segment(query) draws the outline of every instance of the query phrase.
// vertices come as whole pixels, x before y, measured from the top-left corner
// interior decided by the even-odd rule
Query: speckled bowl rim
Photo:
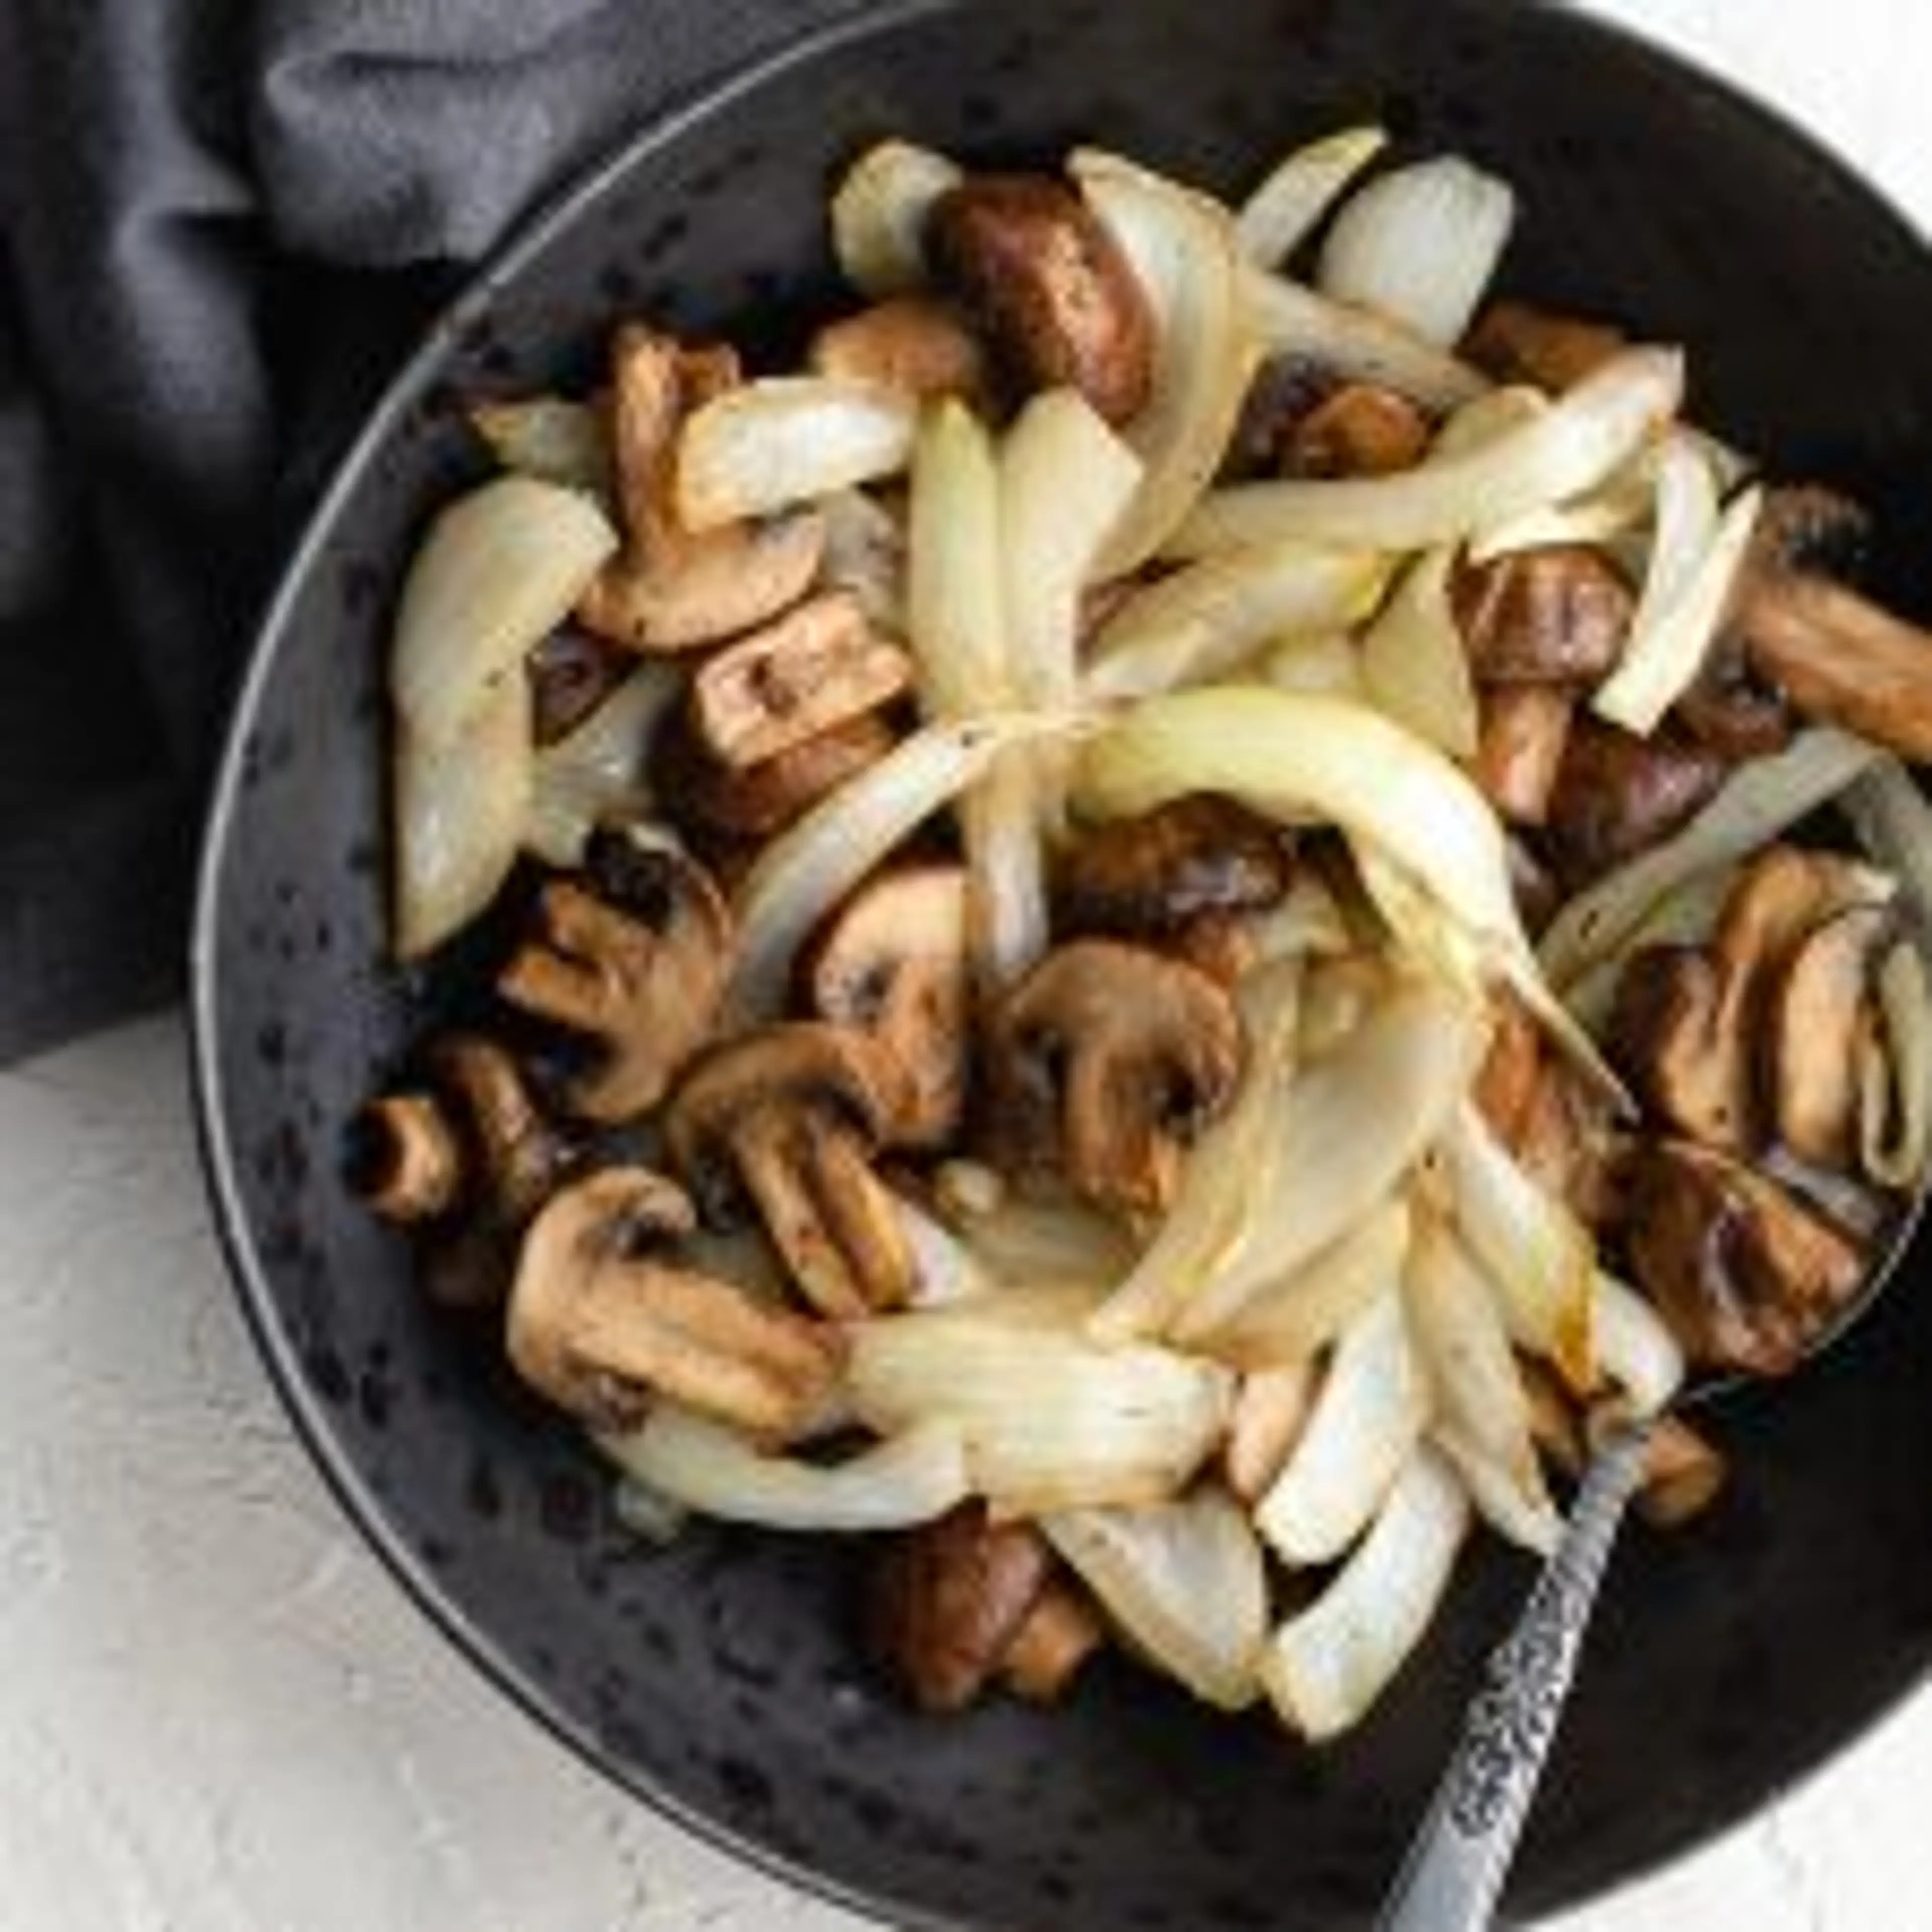
[[[250,1331],[297,1433],[350,1522],[433,1626],[502,1695],[615,1788],[729,1856],[856,1916],[914,1932],[999,1932],[999,1928],[874,1888],[863,1891],[745,1833],[644,1774],[595,1734],[557,1709],[524,1666],[475,1622],[459,1599],[400,1536],[305,1378],[269,1283],[258,1238],[244,1208],[220,1067],[220,990],[217,961],[221,875],[231,827],[241,808],[248,730],[277,668],[280,641],[340,515],[423,387],[498,293],[634,172],[676,147],[689,130],[796,71],[833,58],[849,47],[971,5],[971,0],[882,0],[808,32],[729,74],[698,82],[528,215],[440,313],[390,380],[308,516],[255,628],[205,815],[187,958],[194,1121],[216,1232]],[[1927,232],[1897,202],[1824,141],[1766,102],[1690,57],[1616,19],[1558,0],[1519,0],[1524,6],[1562,16],[1578,33],[1648,59],[1672,81],[1744,116],[1856,196],[1916,249],[1928,247]],[[1758,1811],[1712,1821],[1597,1890],[1580,1892],[1550,1908],[1558,1914],[1615,1896],[1712,1847],[1826,1772],[1850,1748],[1894,1717],[1932,1678],[1930,1658],[1897,1688],[1882,1692],[1850,1714],[1836,1744],[1768,1793]]]

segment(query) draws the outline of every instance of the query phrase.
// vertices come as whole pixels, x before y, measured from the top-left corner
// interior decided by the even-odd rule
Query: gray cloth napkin
[[[381,380],[433,307],[534,203],[683,92],[863,0],[0,0],[0,1059],[167,997],[178,986],[193,847],[224,707],[278,549]]]

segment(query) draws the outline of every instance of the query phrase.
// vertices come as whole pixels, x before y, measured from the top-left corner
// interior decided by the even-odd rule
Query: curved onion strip
[[[685,680],[664,660],[645,660],[572,733],[535,753],[532,790],[523,836],[524,847],[554,866],[570,867],[580,864],[584,841],[600,819],[614,815],[635,819],[649,812],[652,794],[644,775],[650,744],[658,727],[681,694]]]
[[[1592,1324],[1599,1382],[1620,1389],[1630,1408],[1639,1415],[1658,1415],[1666,1408],[1682,1384],[1685,1370],[1682,1352],[1667,1324],[1646,1297],[1600,1268],[1594,1276]]]
[[[1265,1541],[1290,1566],[1318,1565],[1340,1556],[1372,1519],[1414,1450],[1430,1418],[1430,1395],[1426,1372],[1412,1336],[1402,1293],[1394,1289],[1377,1300],[1343,1332],[1316,1400],[1314,1411],[1287,1464],[1256,1510],[1256,1526]]]
[[[1266,1143],[1294,1072],[1302,975],[1298,964],[1259,968],[1242,988],[1241,1006],[1249,1045],[1246,1071],[1234,1104],[1208,1128],[1186,1160],[1172,1204],[1139,1259],[1090,1322],[1089,1333],[1106,1346],[1159,1334],[1237,1242],[1253,1211],[1258,1176],[1266,1158]]]
[[[1276,906],[1254,915],[1249,928],[1253,943],[1256,964],[1250,976],[1258,976],[1260,965],[1280,962],[1338,958],[1353,951],[1354,939],[1342,908],[1331,889],[1311,872],[1299,874]]]
[[[1504,1538],[1538,1554],[1548,1554],[1561,1530],[1531,1434],[1529,1402],[1504,1324],[1489,1286],[1446,1226],[1426,1214],[1420,1218],[1403,1282],[1410,1330],[1430,1378],[1434,1412],[1432,1438],[1455,1463],[1481,1512]]]
[[[996,1291],[998,1287],[968,1245],[956,1233],[903,1195],[895,1192],[894,1198],[899,1222],[913,1256],[915,1280],[909,1304],[919,1309],[949,1306]]]
[[[1451,607],[1448,590],[1456,554],[1444,547],[1424,554],[1401,579],[1362,643],[1360,671],[1368,700],[1397,722],[1452,757],[1463,760],[1474,757],[1480,733],[1477,699],[1466,650]]]
[[[1270,269],[1285,262],[1320,223],[1334,202],[1387,145],[1388,136],[1383,128],[1370,125],[1345,130],[1296,148],[1276,166],[1243,202],[1236,215],[1236,234],[1244,255],[1261,267]]]
[[[1264,652],[1250,668],[1256,680],[1287,692],[1365,700],[1360,650],[1354,637],[1338,632],[1286,638]]]
[[[613,1499],[613,1512],[625,1531],[655,1548],[668,1548],[684,1532],[692,1514],[685,1505],[628,1475],[618,1482]]]
[[[1701,946],[1711,938],[1737,877],[1736,866],[1721,864],[1692,876],[1655,903],[1629,934],[1617,952],[1598,960],[1564,990],[1564,1003],[1580,1024],[1599,1039],[1607,1026],[1626,959],[1640,949],[1654,946]]]
[[[821,917],[920,822],[964,790],[1006,748],[1052,730],[1070,729],[1070,721],[1017,714],[930,725],[902,742],[882,759],[826,798],[765,848],[741,887],[738,898],[740,943],[730,1004],[744,1018],[770,1015],[782,1004],[796,951]]]
[[[1517,1346],[1553,1362],[1573,1390],[1587,1394],[1597,1380],[1591,1327],[1595,1252],[1591,1234],[1562,1202],[1545,1192],[1518,1164],[1474,1105],[1466,1101],[1458,1108],[1442,1143],[1459,1232],[1491,1284],[1510,1335]]]
[[[766,377],[727,391],[700,407],[686,421],[678,442],[674,487],[678,518],[694,533],[773,512],[903,470],[911,457],[918,417],[916,404],[904,392],[863,382],[811,376]]]
[[[968,868],[966,918],[967,949],[976,986],[992,992],[1014,982],[1045,954],[1052,940],[1042,829],[1046,806],[1042,776],[1022,750],[998,759],[961,802],[960,814]]]
[[[1346,380],[1370,382],[1394,390],[1427,410],[1450,410],[1485,392],[1490,383],[1479,371],[1378,314],[1337,302],[1298,282],[1246,266],[1239,276],[1240,298],[1249,326],[1269,358],[1295,358],[1315,363]]]
[[[1550,394],[1526,383],[1502,385],[1472,397],[1457,407],[1441,425],[1430,448],[1430,460],[1444,460],[1466,456],[1513,433],[1544,420],[1553,405]]]
[[[764,1454],[740,1434],[672,1404],[659,1402],[640,1429],[628,1436],[598,1436],[597,1445],[630,1477],[652,1492],[706,1516],[794,1532],[873,1532],[910,1527],[934,1520],[963,1501],[970,1491],[962,1437],[958,1426],[941,1421],[926,1421],[836,1464],[817,1464],[792,1456]]]
[[[1841,802],[1862,843],[1882,866],[1897,874],[1904,884],[1908,904],[1922,938],[1932,934],[1932,808],[1904,766],[1892,754],[1880,753],[1848,789]]]
[[[1877,972],[1876,988],[1880,1024],[1876,1033],[1861,1045],[1859,1142],[1862,1163],[1868,1175],[1882,1186],[1897,1189],[1914,1188],[1923,1177],[1932,1145],[1932,994],[1923,956],[1917,945],[1907,940],[1894,945]]]
[[[1084,1507],[1132,1506],[1165,1499],[1184,1486],[1217,1442],[1226,1418],[1232,1387],[1226,1370],[1165,1350],[1139,1345],[1106,1352],[1078,1332],[1090,1300],[1061,1296],[1056,1322],[1009,1313],[1013,1294],[1002,1293],[952,1307],[876,1317],[852,1329],[848,1378],[854,1411],[869,1426],[886,1434],[936,1417],[956,1422],[964,1434],[974,1489],[1002,1510],[1016,1514]]]
[[[1260,1665],[1262,1683],[1286,1725],[1312,1742],[1346,1732],[1364,1717],[1421,1640],[1446,1590],[1470,1520],[1468,1499],[1457,1475],[1439,1454],[1426,1447],[1418,1452],[1390,1494],[1372,1530],[1337,1576],[1310,1607],[1278,1628]]]
[[[1290,542],[1223,553],[1189,565],[1132,595],[1110,620],[1091,646],[1086,679],[1087,694],[1099,700],[1132,699],[1220,677],[1267,641],[1288,634],[1346,632],[1372,610],[1386,579],[1386,566],[1377,553]]]
[[[1082,149],[1070,158],[1070,170],[1095,213],[1124,253],[1153,309],[1158,335],[1151,392],[1147,404],[1126,430],[1126,440],[1145,465],[1140,487],[1111,534],[1096,568],[1102,579],[1131,572],[1157,550],[1213,480],[1234,433],[1258,354],[1237,292],[1237,253],[1232,222],[1222,208],[1111,154]]]
[[[1707,657],[1730,605],[1756,530],[1764,497],[1760,489],[1748,490],[1725,511],[1702,553],[1692,560],[1680,591],[1651,608],[1648,582],[1619,664],[1592,698],[1592,708],[1601,716],[1639,735],[1648,735],[1696,676]],[[1660,523],[1657,543],[1660,550],[1664,538]]]
[[[1180,1499],[1132,1510],[1082,1510],[1048,1515],[1040,1526],[1059,1555],[1080,1577],[1138,1653],[1210,1705],[1229,1712],[1244,1708],[1259,1694],[1256,1670],[1267,1633],[1268,1595],[1262,1554],[1248,1521],[1224,1490],[1209,1486]]]
[[[930,716],[961,718],[1015,703],[1006,668],[1000,479],[991,438],[976,415],[950,397],[930,407],[922,418],[914,450],[909,487],[907,553],[908,639],[917,668],[921,695]]]
[[[1804,732],[1781,752],[1741,766],[1691,822],[1673,837],[1606,874],[1563,906],[1540,940],[1539,951],[1548,982],[1560,991],[1572,985],[1597,962],[1622,953],[1630,936],[1662,898],[1695,875],[1744,858],[1842,792],[1882,755],[1876,748],[1834,729],[1816,728]]]
[[[590,494],[602,501],[610,495],[611,456],[608,427],[598,410],[589,404],[544,395],[475,404],[469,412],[470,422],[502,468],[519,475]]]
[[[1322,1250],[1280,1280],[1257,1291],[1231,1321],[1198,1338],[1192,1346],[1250,1373],[1309,1361],[1384,1295],[1398,1287],[1410,1239],[1410,1212],[1402,1197],[1394,1196],[1374,1208]]]
[[[1384,172],[1352,195],[1331,224],[1322,249],[1317,281],[1324,293],[1391,316],[1435,346],[1447,347],[1463,336],[1507,248],[1515,222],[1516,196],[1508,183],[1455,155],[1443,155]]]
[[[1462,454],[1431,458],[1418,468],[1382,477],[1243,483],[1208,494],[1168,546],[1172,554],[1192,556],[1287,537],[1402,550],[1458,542],[1508,519],[1558,503],[1597,488],[1630,459],[1648,436],[1674,415],[1682,398],[1683,357],[1660,348],[1625,350],[1555,402],[1540,417]]]
[[[1399,989],[1330,1051],[1306,1066],[1288,1092],[1265,1167],[1248,1177],[1252,1198],[1237,1246],[1178,1309],[1170,1330],[1190,1345],[1234,1319],[1251,1300],[1339,1238],[1382,1202],[1441,1132],[1473,1076],[1481,1048],[1481,1028],[1471,1006],[1457,994],[1432,983],[1420,982]]]
[[[420,747],[442,748],[464,732],[506,682],[522,682],[524,658],[564,620],[619,541],[605,514],[584,494],[525,476],[500,477],[460,497],[437,514],[414,556],[405,582],[388,659],[389,691],[399,716]]]
[[[868,149],[848,169],[830,202],[830,222],[834,253],[844,278],[860,292],[878,298],[918,288],[927,278],[923,236],[934,203],[964,177],[958,166],[940,154],[901,140],[888,139]]]
[[[1480,566],[1519,551],[1564,545],[1607,546],[1629,536],[1648,514],[1648,499],[1636,491],[1615,483],[1568,504],[1535,512],[1508,521],[1472,539],[1467,553],[1472,562]]]
[[[394,748],[394,950],[406,961],[424,957],[484,909],[500,889],[514,865],[528,815],[532,775],[531,700],[528,682],[518,668],[517,674],[493,688],[461,734],[439,746],[424,744],[406,719],[398,722]]]

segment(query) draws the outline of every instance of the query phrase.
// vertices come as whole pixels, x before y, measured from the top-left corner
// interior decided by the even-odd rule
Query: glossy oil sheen
[[[586,378],[610,324],[633,313],[678,327],[745,329],[781,355],[829,287],[821,228],[827,178],[866,140],[890,131],[1000,162],[1098,141],[1232,192],[1294,139],[1375,116],[1412,147],[1454,146],[1511,177],[1526,209],[1508,284],[1689,346],[1700,416],[1746,445],[1866,491],[1892,545],[1883,588],[1922,613],[1932,608],[1932,268],[1916,238],[1826,158],[1721,88],[1581,19],[1508,0],[986,0],[880,12],[702,102],[582,189],[469,293],[404,375],[320,514],[265,627],[211,828],[194,962],[199,1071],[214,1193],[247,1306],[296,1418],[351,1511],[428,1608],[505,1688],[634,1792],[740,1848],[903,1923],[1078,1928],[1339,1928],[1365,1923],[1442,1763],[1474,1664],[1522,1588],[1522,1568],[1490,1550],[1472,1556],[1425,1653],[1359,1736],[1316,1756],[1257,1718],[1231,1722],[1116,1664],[1052,1716],[997,1704],[956,1723],[920,1721],[881,1694],[856,1660],[846,1552],[784,1538],[701,1532],[655,1555],[617,1529],[600,1473],[563,1426],[510,1388],[489,1344],[422,1309],[400,1246],[358,1210],[341,1180],[343,1124],[423,1027],[476,1007],[466,967],[398,976],[382,964],[382,647],[401,570],[428,510],[480,467],[456,410],[464,395]],[[1511,1902],[1523,1911],[1576,1899],[1744,1816],[1899,1697],[1932,1657],[1932,1332],[1919,1264],[1852,1340],[1788,1391],[1724,1413],[1738,1475],[1730,1500],[1694,1535],[1634,1538],[1622,1557]]]

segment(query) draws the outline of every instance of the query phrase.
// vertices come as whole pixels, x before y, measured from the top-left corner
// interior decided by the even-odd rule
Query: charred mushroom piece
[[[1456,572],[1450,584],[1452,606],[1474,676],[1484,682],[1590,685],[1602,679],[1618,663],[1628,635],[1635,604],[1629,586],[1613,564],[1594,546],[1554,544],[1510,553],[1484,564],[1467,566]]]
[[[872,382],[925,400],[950,395],[976,404],[984,400],[988,380],[986,355],[978,338],[950,305],[926,296],[911,295],[892,298],[821,328],[812,340],[808,360],[814,372],[829,377]]]
[[[992,1524],[982,1504],[964,1504],[942,1518],[896,1539],[884,1551],[872,1576],[867,1613],[868,1647],[874,1656],[922,1709],[934,1713],[958,1712],[973,1703],[996,1675],[1048,1583],[1052,1556],[1040,1533],[1026,1523]]]
[[[551,634],[530,655],[526,664],[532,694],[532,740],[538,747],[548,746],[572,734],[635,668],[635,659],[628,654],[579,629],[566,628]]]
[[[535,1219],[525,1238],[506,1317],[506,1345],[511,1364],[532,1388],[593,1427],[621,1432],[638,1426],[656,1394],[764,1438],[783,1441],[800,1432],[823,1408],[839,1371],[837,1340],[822,1326],[727,1282],[678,1266],[668,1247],[695,1223],[691,1201],[672,1181],[642,1168],[614,1168],[592,1174],[558,1194]]]
[[[1912,760],[1932,761],[1932,634],[1883,610],[1856,592],[1822,578],[1788,574],[1765,578],[1749,588],[1736,621],[1754,669],[1782,692],[1795,709],[1808,718],[1847,728]]]
[[[1828,488],[1814,484],[1780,485],[1767,490],[1754,535],[1749,567],[1754,574],[1789,571],[1814,573],[1849,581],[1858,577],[1871,535],[1872,518],[1855,500]]]
[[[1790,1372],[1829,1331],[1855,1298],[1864,1275],[1865,1257],[1851,1238],[1775,1183],[1722,1153],[1677,1140],[1645,1144],[1633,1163],[1627,1238],[1632,1267],[1692,1359],[1711,1367],[1771,1377]]]
[[[566,1084],[566,1102],[580,1118],[609,1125],[634,1120],[654,1106],[711,1030],[730,965],[731,921],[716,886],[704,868],[668,842],[635,828],[598,827],[586,846],[586,883],[558,878],[544,885],[538,903],[536,931],[502,969],[497,989],[509,1003],[595,1042],[592,1062]]]
[[[1700,811],[1722,785],[1729,766],[1724,758],[1666,725],[1648,738],[1637,736],[1580,710],[1574,719],[1546,817],[1546,850],[1571,890],[1672,836]]]
[[[811,585],[824,548],[824,523],[815,512],[804,510],[694,534],[684,529],[674,508],[673,474],[677,437],[686,416],[739,381],[736,355],[728,349],[693,351],[638,324],[616,331],[612,359],[612,445],[616,489],[626,542],[592,585],[579,605],[578,620],[598,635],[637,651],[674,652],[734,634],[767,620],[800,598]]]
[[[766,1028],[714,1046],[689,1071],[669,1105],[664,1122],[671,1155],[707,1203],[719,1202],[736,1187],[749,1196],[806,1299],[826,1316],[849,1319],[905,1302],[914,1283],[915,1262],[895,1198],[868,1165],[873,1150],[895,1137],[910,1104],[907,1073],[883,1046],[862,1034],[818,1022],[790,1022]]]
[[[910,687],[913,665],[904,649],[874,633],[856,597],[836,590],[818,596],[707,659],[693,676],[689,698],[691,718],[709,754],[734,771],[770,760],[832,728],[879,708]]]
[[[1607,324],[1556,314],[1517,301],[1502,301],[1488,308],[1464,342],[1464,356],[1501,382],[1528,382],[1555,393],[1566,390],[1602,366],[1625,345],[1623,332]]]
[[[1559,686],[1526,683],[1492,685],[1480,692],[1480,733],[1471,776],[1503,819],[1520,826],[1543,825],[1549,814],[1575,714],[1575,701],[1570,691]]]
[[[366,1206],[380,1217],[400,1226],[434,1220],[454,1205],[463,1186],[464,1162],[457,1135],[438,1100],[424,1093],[403,1093],[380,1096],[367,1105],[358,1120],[355,1166],[357,1190]]]
[[[1492,1024],[1487,1052],[1477,1076],[1472,1100],[1502,1144],[1514,1151],[1519,1147],[1541,1076],[1543,1062],[1541,1032],[1538,1022],[1515,995],[1505,994],[1492,999],[1491,1007]]]
[[[897,1135],[901,1145],[925,1148],[942,1147],[958,1133],[964,1111],[969,1048],[965,874],[958,866],[934,865],[888,872],[877,877],[850,898],[818,946],[807,975],[813,1006],[826,1021],[874,1037],[900,1064],[907,1076],[910,1100]]]
[[[1084,1663],[1106,1642],[1106,1628],[1085,1598],[1070,1586],[1056,1579],[1050,1580],[1023,1620],[1000,1665],[1001,1684],[1021,1700],[1037,1704],[1054,1704],[1063,1700]]]
[[[877,712],[868,712],[833,727],[757,764],[734,769],[709,754],[689,717],[681,714],[655,738],[652,762],[656,794],[694,829],[728,839],[764,839],[782,831],[828,794],[885,756],[896,742],[892,730]]]
[[[1010,1132],[1013,1144],[999,1150],[1024,1162],[1036,1151],[1054,1149],[1075,1190],[1100,1206],[1138,1214],[1159,1213],[1171,1199],[1184,1142],[1229,1102],[1242,1072],[1246,1046],[1238,1010],[1228,991],[1197,968],[1147,949],[1103,939],[1077,940],[1053,950],[1000,1000],[992,1020],[992,1076],[998,1085],[994,1132]]]
[[[1280,464],[1283,474],[1312,480],[1386,476],[1414,467],[1426,452],[1432,430],[1429,418],[1410,400],[1394,391],[1368,382],[1348,384],[1317,404],[1300,418],[1288,435]]]
[[[956,295],[982,329],[1008,374],[1026,392],[1073,386],[1110,424],[1127,423],[1142,410],[1150,388],[1155,329],[1148,300],[1120,249],[1078,194],[1063,182],[1047,176],[986,174],[972,176],[935,202],[927,227],[928,254],[941,284]]]

